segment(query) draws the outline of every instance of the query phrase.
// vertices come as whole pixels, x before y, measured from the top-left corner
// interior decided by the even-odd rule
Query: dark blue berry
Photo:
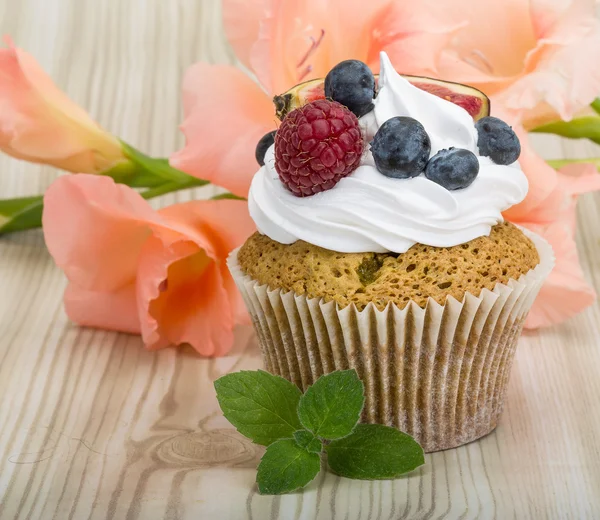
[[[344,105],[358,117],[360,117],[373,109],[373,105],[372,101],[375,96],[375,80],[372,72],[366,64],[358,60],[347,60],[339,63],[327,74],[324,85],[325,97],[332,99]]]
[[[377,169],[386,176],[396,178],[405,178],[414,177],[423,172],[428,161],[431,149],[430,139],[422,124],[410,117],[393,117],[383,123],[375,135],[371,145],[371,149]]]
[[[451,148],[440,151],[429,160],[425,170],[425,176],[430,180],[437,183],[449,190],[454,190],[466,188],[474,181],[478,174],[479,170],[479,162],[476,156],[470,150],[455,148]]]
[[[513,163],[520,157],[521,148],[519,140],[516,134],[508,124],[497,118],[489,116],[481,119],[477,122],[475,126],[478,132],[478,145],[480,155],[490,157],[495,164],[508,165]]]
[[[256,147],[255,153],[255,157],[259,165],[262,166],[264,165],[264,159],[266,152],[270,146],[274,144],[274,141],[276,132],[275,130],[264,135],[259,141]]]

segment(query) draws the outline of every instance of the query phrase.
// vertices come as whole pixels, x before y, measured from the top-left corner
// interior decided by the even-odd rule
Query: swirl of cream
[[[265,164],[254,177],[249,194],[249,211],[260,232],[281,243],[288,244],[300,240],[338,252],[388,252],[403,253],[416,243],[440,247],[455,246],[490,233],[492,227],[503,220],[501,212],[524,199],[528,187],[527,180],[517,162],[509,166],[496,165],[486,157],[479,157],[480,171],[474,182],[466,189],[450,191],[422,176],[409,179],[395,179],[384,176],[376,168],[370,151],[361,160],[361,165],[349,176],[341,180],[333,189],[305,198],[295,197],[281,182],[275,168],[273,145],[266,153]],[[395,72],[386,55],[382,53],[380,87],[373,111],[362,118],[361,123],[367,136],[389,118],[401,115],[412,116],[424,125],[432,140],[432,153],[453,146],[469,149],[477,155],[477,136],[472,119],[462,108],[414,87]]]
[[[424,126],[431,141],[431,156],[435,155],[439,150],[451,147],[467,149],[477,154],[477,133],[471,116],[461,107],[444,99],[424,91],[414,86],[396,72],[386,53],[382,52],[380,56],[380,64],[379,91],[377,97],[374,101],[374,109],[361,118],[361,126],[368,140],[370,140],[382,124],[390,118],[398,116],[408,116],[417,120]]]

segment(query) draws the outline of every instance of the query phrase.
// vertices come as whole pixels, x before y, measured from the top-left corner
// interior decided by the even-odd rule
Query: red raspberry
[[[339,181],[357,168],[363,151],[363,142],[357,117],[349,110],[338,102],[325,99],[319,99],[290,112],[283,121],[275,136],[275,166],[281,180],[294,195],[301,197],[308,196],[333,188]]]

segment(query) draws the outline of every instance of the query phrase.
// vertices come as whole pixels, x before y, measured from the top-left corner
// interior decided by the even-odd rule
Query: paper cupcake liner
[[[478,297],[467,293],[461,303],[450,296],[442,306],[431,298],[424,309],[412,301],[402,310],[392,303],[381,312],[371,303],[361,312],[353,305],[340,309],[336,303],[267,287],[244,274],[237,260],[237,249],[228,258],[228,266],[242,294],[256,329],[266,369],[291,381],[304,390],[323,374],[354,367],[365,386],[366,400],[362,418],[365,422],[387,424],[410,434],[429,452],[456,447],[484,436],[496,427],[502,409],[516,346],[527,314],[542,284],[554,266],[554,257],[549,243],[524,228],[524,233],[534,242],[540,257],[540,264],[519,279],[496,285],[492,291],[483,289]]]

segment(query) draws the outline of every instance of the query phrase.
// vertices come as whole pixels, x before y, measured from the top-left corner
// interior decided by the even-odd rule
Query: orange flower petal
[[[255,225],[249,215],[247,202],[239,200],[201,200],[191,201],[166,207],[158,211],[165,222],[173,226],[204,247],[210,244],[214,247],[214,258],[226,258],[230,251],[241,245],[250,235],[256,231]]]
[[[526,75],[508,88],[497,99],[508,108],[520,111],[523,115],[524,125],[528,129],[556,119],[558,115],[565,120],[572,118],[577,111],[588,104],[597,96],[600,89],[600,73],[595,65],[600,58],[600,23],[595,15],[595,6],[593,0],[577,0],[566,3],[560,0],[534,0],[531,4],[531,18],[537,38],[537,45],[528,54],[525,61]]]
[[[99,292],[112,292],[134,281],[141,247],[150,234],[148,222],[159,222],[158,216],[141,196],[129,187],[117,184],[110,177],[83,175],[59,177],[47,190],[44,199],[43,229],[47,246],[57,265],[61,268],[72,283],[85,290]]]
[[[462,13],[452,10],[448,12],[439,9],[440,2],[429,0],[422,0],[417,9],[414,3],[392,2],[379,12],[372,24],[374,30],[368,56],[366,60],[374,72],[379,72],[379,53],[382,49],[387,52],[392,62],[400,73],[431,76],[438,74],[438,62],[440,53],[448,44],[450,40],[459,29],[465,25]]]
[[[559,178],[567,194],[572,195],[578,195],[593,191],[600,190],[600,174],[594,164],[582,163],[574,163],[562,167],[559,171]]]
[[[555,266],[542,288],[524,325],[529,328],[536,328],[559,323],[580,312],[594,302],[596,296],[594,291],[585,280],[579,261],[574,237],[576,224],[576,203],[578,195],[590,191],[600,189],[600,176],[593,165],[585,164],[572,164],[554,173],[555,180],[554,189],[548,194],[542,183],[536,184],[536,189],[542,192],[544,196],[534,194],[538,202],[530,210],[518,214],[521,220],[513,220],[546,238],[553,248],[556,260]]]
[[[544,237],[553,247],[556,259],[555,267],[544,284],[528,316],[525,324],[525,328],[536,328],[548,326],[562,322],[574,315],[581,312],[595,301],[596,294],[592,287],[586,282],[580,265],[572,229],[567,218],[565,222],[559,221],[546,227],[532,225],[527,226]],[[572,210],[574,222],[575,205],[573,204]]]
[[[246,239],[256,230],[255,224],[249,216],[247,203],[243,201],[227,200],[217,201],[193,201],[168,207],[160,211],[160,215],[170,222],[177,222],[178,226],[184,225],[186,234],[195,239],[196,243],[209,242],[214,245],[214,257],[217,261],[223,283],[233,310],[235,322],[249,324],[248,314],[240,294],[226,266],[226,258],[232,250],[242,245]],[[203,237],[198,236],[198,232],[202,232]]]
[[[513,127],[519,137],[521,144],[521,154],[519,158],[519,163],[529,182],[529,187],[527,195],[523,201],[504,212],[504,216],[507,220],[518,223],[523,221],[532,222],[545,221],[544,209],[553,205],[541,207],[551,194],[556,193],[558,182],[557,172],[544,161],[530,146],[527,134],[522,127],[517,125]],[[510,122],[510,118],[499,111],[495,111],[495,115]]]
[[[253,45],[258,38],[261,20],[265,17],[272,1],[273,0],[223,0],[222,7],[225,33],[238,58],[247,68],[251,68],[250,61],[250,53]]]
[[[510,0],[503,2],[488,0],[473,2],[466,0],[454,0],[450,2],[437,2],[434,11],[440,17],[460,15],[466,23],[440,51],[434,74],[440,78],[471,85],[481,89],[492,98],[492,106],[515,112],[527,130],[558,118],[569,119],[580,109],[591,102],[600,93],[600,72],[595,65],[600,59],[600,21],[594,16],[594,2],[590,0],[533,0],[529,2]],[[426,49],[436,44],[435,37],[426,39],[422,46]],[[426,61],[421,70],[412,73],[428,75],[429,71]],[[414,63],[418,68],[418,58]]]
[[[186,137],[186,146],[171,157],[171,165],[197,177],[206,179],[240,196],[247,196],[252,177],[259,167],[254,156],[257,143],[264,134],[276,128],[276,119],[272,102],[259,86],[241,71],[233,67],[198,63],[189,69],[184,80],[184,101],[185,119],[181,128]]]
[[[143,318],[141,323],[143,339],[148,349],[155,349],[185,343],[192,345],[201,355],[212,356],[224,355],[231,348],[233,340],[233,317],[228,295],[225,289],[218,264],[193,242],[184,240],[177,242],[166,248],[164,243],[157,237],[151,237],[145,245],[140,259],[138,283],[138,312]]]
[[[138,311],[142,319],[142,334],[148,348],[161,348],[170,344],[190,343],[200,354],[209,356],[225,354],[231,347],[234,323],[248,322],[246,310],[226,266],[226,258],[231,250],[239,246],[254,230],[254,225],[248,214],[247,204],[243,201],[223,200],[219,201],[193,201],[164,208],[159,213],[168,229],[161,227],[154,229],[154,236],[147,241],[141,253],[138,271]]]
[[[141,330],[136,304],[135,285],[131,283],[113,292],[100,292],[85,290],[73,284],[68,285],[64,295],[65,310],[69,318],[74,322],[82,326],[99,328],[135,334],[139,334]]]
[[[99,127],[84,110],[79,107],[56,87],[32,56],[14,46],[8,38],[9,49],[0,49],[0,103],[2,107],[0,114],[0,149],[15,157],[35,162],[47,163],[73,172],[94,173],[101,171],[124,159],[119,141]]]
[[[250,56],[251,67],[261,84],[272,94],[280,94],[301,81],[324,77],[332,67],[341,61],[352,58],[366,61],[371,57],[377,57],[380,47],[373,49],[379,36],[389,41],[387,24],[382,30],[378,25],[383,18],[379,15],[393,2],[389,0],[372,0],[368,2],[361,0],[347,0],[343,2],[324,2],[320,0],[306,0],[301,2],[273,2],[272,7],[261,21],[259,37],[253,46]]]
[[[492,0],[473,2],[466,0],[455,0],[451,2],[437,3],[440,16],[460,16],[466,24],[457,31],[447,51],[440,56],[440,71],[442,78],[478,86],[487,85],[486,93],[491,94],[498,90],[497,82],[503,83],[507,78],[515,78],[523,72],[523,61],[529,50],[536,46],[536,39],[530,19],[530,3],[519,0],[507,0],[503,3]]]
[[[48,248],[71,282],[65,294],[65,305],[69,316],[79,324],[129,332],[141,332],[147,347],[154,349],[188,342],[203,355],[222,355],[232,347],[234,323],[243,321],[244,313],[241,298],[226,267],[226,258],[230,251],[241,244],[254,230],[245,201],[224,200],[216,201],[194,201],[166,208],[157,213],[133,190],[106,177],[79,175],[60,177],[48,190],[45,198],[44,229]]]

